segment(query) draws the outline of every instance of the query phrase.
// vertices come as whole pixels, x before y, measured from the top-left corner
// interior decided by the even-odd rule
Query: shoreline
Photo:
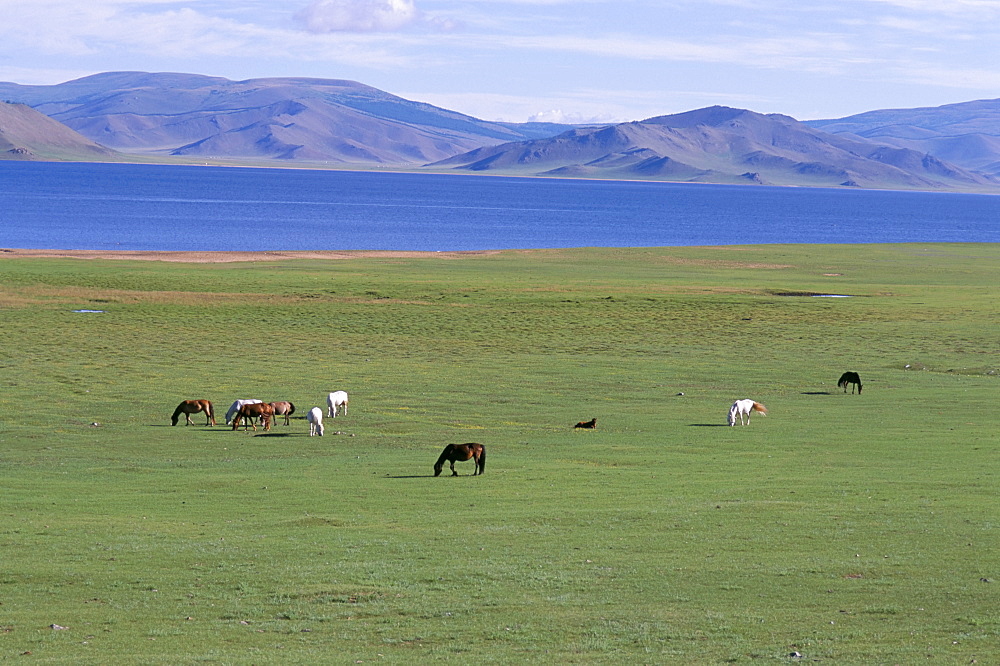
[[[49,258],[156,261],[186,263],[213,263],[264,262],[297,259],[339,260],[365,258],[456,258],[497,254],[502,250],[438,251],[345,250],[341,251],[142,251],[114,250],[71,250],[0,248],[0,259],[37,258]]]

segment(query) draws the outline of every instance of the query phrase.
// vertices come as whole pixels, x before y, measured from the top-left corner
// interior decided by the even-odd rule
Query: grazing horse
[[[323,419],[323,410],[319,407],[313,407],[307,414],[307,419],[310,425],[309,436],[323,436],[324,432]]]
[[[192,414],[204,412],[206,416],[206,425],[216,426],[213,406],[211,402],[207,400],[184,400],[176,408],[171,418],[172,425],[176,425],[179,419],[180,414],[184,413],[186,420],[186,425],[192,425],[193,422],[190,416]]]
[[[348,406],[348,394],[344,391],[340,390],[329,393],[327,402],[328,406],[327,416],[336,418],[338,407],[342,407],[343,413],[346,417]]]
[[[728,414],[728,425],[735,426],[738,415],[741,425],[745,425],[749,424],[751,412],[755,411],[761,413],[762,416],[766,416],[767,410],[765,406],[755,401],[748,399],[742,399],[734,402]],[[744,415],[746,418],[744,423]]]
[[[478,443],[466,443],[464,444],[448,444],[443,451],[434,466],[434,477],[439,476],[443,469],[445,462],[450,462],[452,476],[459,476],[454,466],[455,462],[473,459],[476,467],[473,475],[483,474],[485,470],[486,458],[486,447]]]
[[[253,427],[254,432],[256,432],[256,426],[254,419],[259,418],[265,431],[270,430],[272,418],[273,420],[274,411],[271,405],[263,403],[251,403],[240,406],[233,420],[232,430],[236,430],[241,420],[244,420],[244,430],[246,431],[248,424]]]
[[[234,401],[234,402],[227,411],[226,416],[226,425],[231,425],[233,418],[236,414],[241,406],[247,404],[257,404],[262,402],[261,400],[253,399],[243,399]]]
[[[273,408],[275,419],[278,416],[284,416],[286,426],[290,424],[289,418],[295,411],[295,407],[293,403],[285,401],[281,401],[277,402],[272,402],[268,404]]]
[[[578,422],[573,428],[588,429],[596,429],[596,423],[597,419],[594,418],[589,421],[585,422]]]
[[[837,386],[843,388],[845,393],[848,384],[852,384],[852,395],[854,392],[854,385],[856,385],[858,394],[862,393],[862,384],[858,373],[849,371],[844,373],[843,373],[838,382]]]

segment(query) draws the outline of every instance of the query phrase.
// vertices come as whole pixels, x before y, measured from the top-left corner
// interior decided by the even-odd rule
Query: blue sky
[[[99,72],[125,70],[190,72],[236,79],[287,76],[351,79],[403,96],[490,120],[617,121],[636,120],[718,104],[809,119],[838,117],[874,109],[931,106],[1000,96],[1000,0],[365,0],[0,0],[0,80],[26,84],[52,84]]]

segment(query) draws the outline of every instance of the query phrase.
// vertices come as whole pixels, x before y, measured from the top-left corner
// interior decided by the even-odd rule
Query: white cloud
[[[314,0],[295,17],[311,32],[319,33],[342,32],[374,32],[395,31],[415,22],[420,16],[412,0]]]

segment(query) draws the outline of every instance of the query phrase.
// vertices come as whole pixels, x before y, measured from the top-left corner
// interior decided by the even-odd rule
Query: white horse
[[[324,432],[323,419],[323,410],[318,407],[314,407],[308,412],[307,416],[310,426],[310,436],[314,436],[316,435],[323,436]]]
[[[744,399],[735,401],[729,411],[728,418],[728,422],[729,426],[735,426],[738,415],[741,425],[745,425],[749,424],[751,412],[755,411],[761,413],[762,416],[766,416],[767,410],[765,406],[750,399]],[[746,417],[744,423],[744,416]]]
[[[246,404],[255,404],[263,402],[257,399],[243,399],[241,400],[236,400],[227,411],[226,416],[226,424],[231,425],[233,419],[240,408],[242,406]]]
[[[338,407],[343,407],[343,414],[346,415],[348,407],[348,395],[344,390],[329,393],[327,402],[328,406],[327,416],[336,418]]]

